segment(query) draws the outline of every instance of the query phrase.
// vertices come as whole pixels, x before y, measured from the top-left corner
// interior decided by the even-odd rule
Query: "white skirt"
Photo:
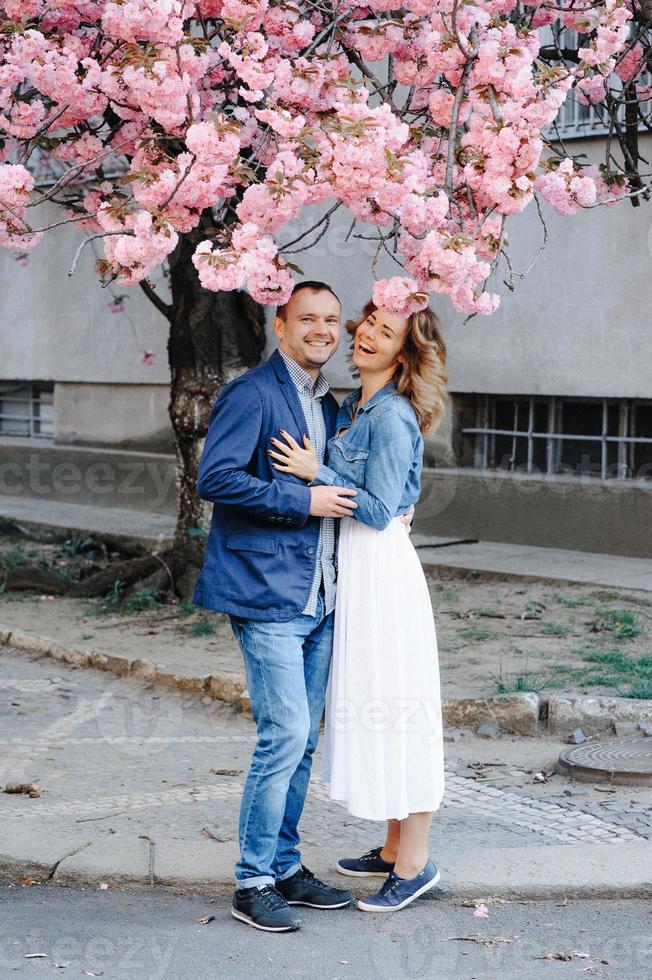
[[[352,815],[373,820],[404,819],[411,813],[436,811],[442,801],[444,787],[443,740],[436,632],[430,597],[420,560],[400,519],[395,517],[382,532],[347,517],[340,520],[333,656],[327,694],[322,780],[330,784],[330,798],[344,802]]]

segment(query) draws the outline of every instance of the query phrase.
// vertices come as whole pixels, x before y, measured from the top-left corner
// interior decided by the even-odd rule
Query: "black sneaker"
[[[285,899],[273,886],[267,884],[249,888],[237,888],[234,893],[231,913],[236,918],[258,929],[275,932],[292,931],[299,929],[302,923],[299,917],[289,906]]]
[[[359,858],[342,858],[337,862],[336,869],[340,874],[357,877],[386,877],[394,870],[395,864],[383,860],[380,856],[383,847],[378,847],[367,852]]]
[[[334,909],[346,906],[354,900],[354,895],[350,891],[336,888],[320,880],[303,865],[294,875],[283,880],[277,879],[275,887],[285,899],[289,905],[302,905],[322,909]]]

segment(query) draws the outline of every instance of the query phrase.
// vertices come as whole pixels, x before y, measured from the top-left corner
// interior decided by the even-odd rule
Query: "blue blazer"
[[[270,436],[279,437],[279,429],[284,428],[301,444],[308,429],[298,395],[278,349],[268,360],[227,384],[214,403],[195,488],[200,496],[214,504],[203,567],[193,592],[192,603],[243,618],[282,623],[301,613],[307,604],[315,568],[320,521],[309,516],[310,490],[304,481],[271,468]],[[327,439],[334,435],[338,404],[329,391],[322,400]]]

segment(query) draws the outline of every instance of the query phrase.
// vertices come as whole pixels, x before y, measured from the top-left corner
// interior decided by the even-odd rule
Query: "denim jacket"
[[[357,489],[354,499],[358,506],[351,516],[356,520],[380,530],[385,529],[393,518],[406,512],[419,498],[424,443],[414,411],[408,400],[397,393],[396,382],[392,380],[377,392],[360,408],[356,420],[352,421],[361,393],[360,388],[347,396],[339,410],[336,421],[335,435],[328,442],[328,465],[322,464],[311,486],[325,484]]]

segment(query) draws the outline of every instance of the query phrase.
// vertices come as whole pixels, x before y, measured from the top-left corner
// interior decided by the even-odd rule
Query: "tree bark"
[[[199,462],[214,400],[225,383],[259,362],[265,345],[264,308],[244,292],[214,293],[203,288],[191,260],[197,245],[213,228],[212,213],[205,211],[195,231],[181,236],[170,262],[172,301],[169,305],[145,282],[142,290],[170,323],[168,349],[171,378],[170,400],[168,408],[176,443],[177,523],[173,545],[159,554],[149,553],[139,546],[115,543],[109,536],[107,543],[130,557],[125,560],[107,564],[106,568],[75,582],[57,573],[30,567],[15,569],[0,568],[0,587],[7,589],[30,589],[77,597],[104,595],[118,579],[126,586],[125,595],[156,582],[183,597],[189,597],[203,561],[203,543],[188,533],[200,526],[204,513],[204,503],[196,494],[196,482]]]
[[[170,327],[168,349],[171,378],[169,413],[176,441],[177,521],[174,544],[181,545],[187,541],[189,531],[200,526],[205,505],[197,496],[195,487],[199,462],[214,400],[225,383],[259,362],[265,345],[264,308],[244,292],[215,293],[203,288],[191,260],[197,245],[206,238],[213,221],[210,211],[205,211],[196,229],[182,236],[170,262],[172,302],[169,308]]]

